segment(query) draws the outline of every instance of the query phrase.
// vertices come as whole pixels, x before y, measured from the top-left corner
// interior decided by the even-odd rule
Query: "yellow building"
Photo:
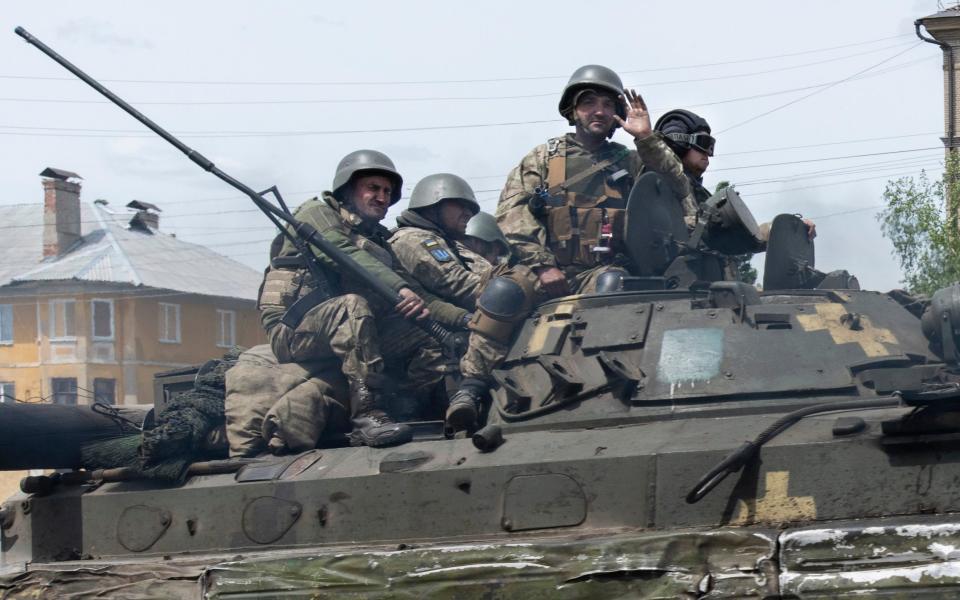
[[[260,276],[257,271],[201,246],[183,241],[159,231],[158,207],[134,201],[122,212],[113,210],[106,202],[80,203],[79,175],[55,169],[43,171],[44,204],[0,206],[0,221],[5,234],[0,237],[0,248],[4,257],[0,266],[0,401],[75,403],[148,404],[153,402],[153,374],[195,364],[220,356],[232,345],[251,346],[264,341],[255,305]]]

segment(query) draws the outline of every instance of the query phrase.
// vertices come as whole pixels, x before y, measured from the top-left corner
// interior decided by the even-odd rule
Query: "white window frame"
[[[52,341],[76,341],[76,299],[58,298],[49,300],[48,307],[49,339]],[[73,330],[72,334],[68,334],[66,330],[66,310],[67,305],[71,306],[73,311],[72,322]],[[64,335],[57,335],[56,322],[57,312],[61,310],[64,324]]]
[[[114,317],[115,319],[114,307],[114,303],[113,299],[105,298],[94,298],[90,300],[91,339],[98,341],[113,341],[115,338]],[[96,335],[96,316],[95,303],[106,303],[109,307],[109,330],[110,332],[108,336],[100,336]]]
[[[14,308],[12,304],[0,304],[0,345],[12,345],[14,341]],[[3,329],[2,323],[6,322],[9,319],[9,338],[4,338],[2,333]]]
[[[236,343],[236,310],[216,309],[217,323],[217,347],[226,348],[233,347]],[[226,318],[226,324],[229,324],[229,328],[224,327]],[[229,339],[224,335],[229,332]]]
[[[158,302],[158,323],[159,327],[158,336],[158,341],[162,343],[181,343],[181,305],[177,304]],[[168,327],[166,327],[168,319],[168,310],[171,311],[174,317],[175,329],[174,333],[176,337],[170,338],[165,337]]]
[[[78,380],[74,377],[58,377],[56,378],[51,378],[50,382],[51,390],[50,401],[54,404],[71,406],[80,404],[80,394],[79,396],[80,389]],[[55,389],[55,380],[72,381],[74,389],[73,392],[57,392]],[[63,403],[57,402],[56,400],[58,393],[68,394],[73,393],[74,401],[72,404],[67,402]]]
[[[112,402],[108,403],[112,406],[117,404],[117,382],[115,378],[94,378],[93,383],[93,402],[100,402],[100,400],[97,396],[97,385],[96,385],[98,381],[108,381],[112,383]]]
[[[16,401],[15,395],[16,393],[15,386],[15,382],[9,381],[0,381],[0,403],[4,403],[8,402],[12,403]],[[4,392],[9,388],[10,392],[8,395]]]

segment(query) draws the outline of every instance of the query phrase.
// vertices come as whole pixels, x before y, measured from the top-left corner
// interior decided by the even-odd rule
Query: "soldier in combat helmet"
[[[596,290],[597,279],[604,272],[629,270],[630,264],[621,250],[626,201],[635,180],[644,169],[645,162],[668,162],[676,159],[661,137],[652,135],[649,113],[642,99],[631,91],[625,92],[619,76],[607,67],[588,65],[575,70],[564,89],[559,104],[559,112],[576,130],[535,147],[510,173],[501,194],[497,210],[498,223],[517,253],[520,262],[533,269],[548,294],[558,296],[568,293],[590,293]],[[637,152],[609,140],[618,126],[634,137]],[[660,171],[663,165],[649,165]]]
[[[475,270],[482,270],[497,265],[506,260],[512,260],[513,256],[510,245],[492,214],[480,211],[470,219],[467,225],[463,239],[458,242],[458,247],[463,258],[468,265],[476,263]]]
[[[414,187],[408,207],[397,219],[398,227],[389,240],[394,253],[401,264],[424,288],[442,299],[474,313],[468,324],[471,331],[467,350],[459,363],[462,379],[446,413],[447,425],[456,430],[471,429],[477,425],[482,400],[488,392],[491,374],[507,354],[509,342],[515,329],[537,301],[535,290],[537,278],[527,267],[505,263],[491,264],[479,256],[465,258],[459,244],[464,238],[469,222],[479,214],[480,207],[469,184],[459,176],[447,172],[426,176]]]
[[[656,122],[655,130],[675,155],[674,159],[665,163],[659,163],[655,170],[665,176],[683,198],[684,217],[689,227],[696,225],[700,205],[712,196],[711,192],[703,185],[703,176],[708,167],[715,150],[716,140],[711,134],[711,127],[704,117],[685,109],[674,109],[663,114]],[[770,223],[763,223],[759,229],[761,241],[766,243],[770,228]],[[815,224],[811,221],[804,219],[811,240],[816,236]]]
[[[448,370],[439,345],[411,321],[431,316],[447,324],[461,322],[467,312],[436,300],[413,284],[394,261],[386,241],[389,232],[380,223],[390,205],[399,201],[402,179],[389,157],[374,150],[357,150],[343,158],[336,169],[332,190],[301,205],[294,214],[298,220],[312,224],[320,234],[343,250],[369,272],[398,293],[402,300],[395,306],[389,306],[361,283],[340,272],[336,264],[317,251],[325,281],[317,281],[289,241],[272,250],[271,266],[266,273],[259,300],[262,321],[273,350],[280,362],[308,362],[331,357],[339,359],[350,388],[352,443],[381,447],[409,441],[413,435],[409,426],[396,423],[385,410],[384,363],[398,363],[407,374],[402,390],[410,392],[432,389]]]

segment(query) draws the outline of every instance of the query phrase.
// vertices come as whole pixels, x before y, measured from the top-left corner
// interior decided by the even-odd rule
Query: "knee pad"
[[[626,273],[618,269],[613,269],[600,274],[597,279],[596,286],[596,293],[607,293],[621,291],[622,289],[623,278]]]
[[[487,284],[477,300],[477,310],[468,326],[472,330],[500,342],[505,343],[509,341],[518,322],[524,318],[529,310],[531,295],[518,283],[512,279],[500,276],[493,279]]]

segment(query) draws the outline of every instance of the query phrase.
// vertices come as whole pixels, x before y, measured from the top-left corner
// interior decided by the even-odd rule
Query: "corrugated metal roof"
[[[261,277],[256,270],[202,246],[184,241],[158,231],[148,232],[128,227],[132,213],[113,213],[102,205],[81,203],[82,240],[64,256],[43,260],[41,254],[42,224],[42,208],[39,204],[0,206],[0,228],[4,229],[0,239],[0,248],[4,257],[0,262],[0,287],[18,282],[64,280],[118,283],[204,295],[255,300]]]

